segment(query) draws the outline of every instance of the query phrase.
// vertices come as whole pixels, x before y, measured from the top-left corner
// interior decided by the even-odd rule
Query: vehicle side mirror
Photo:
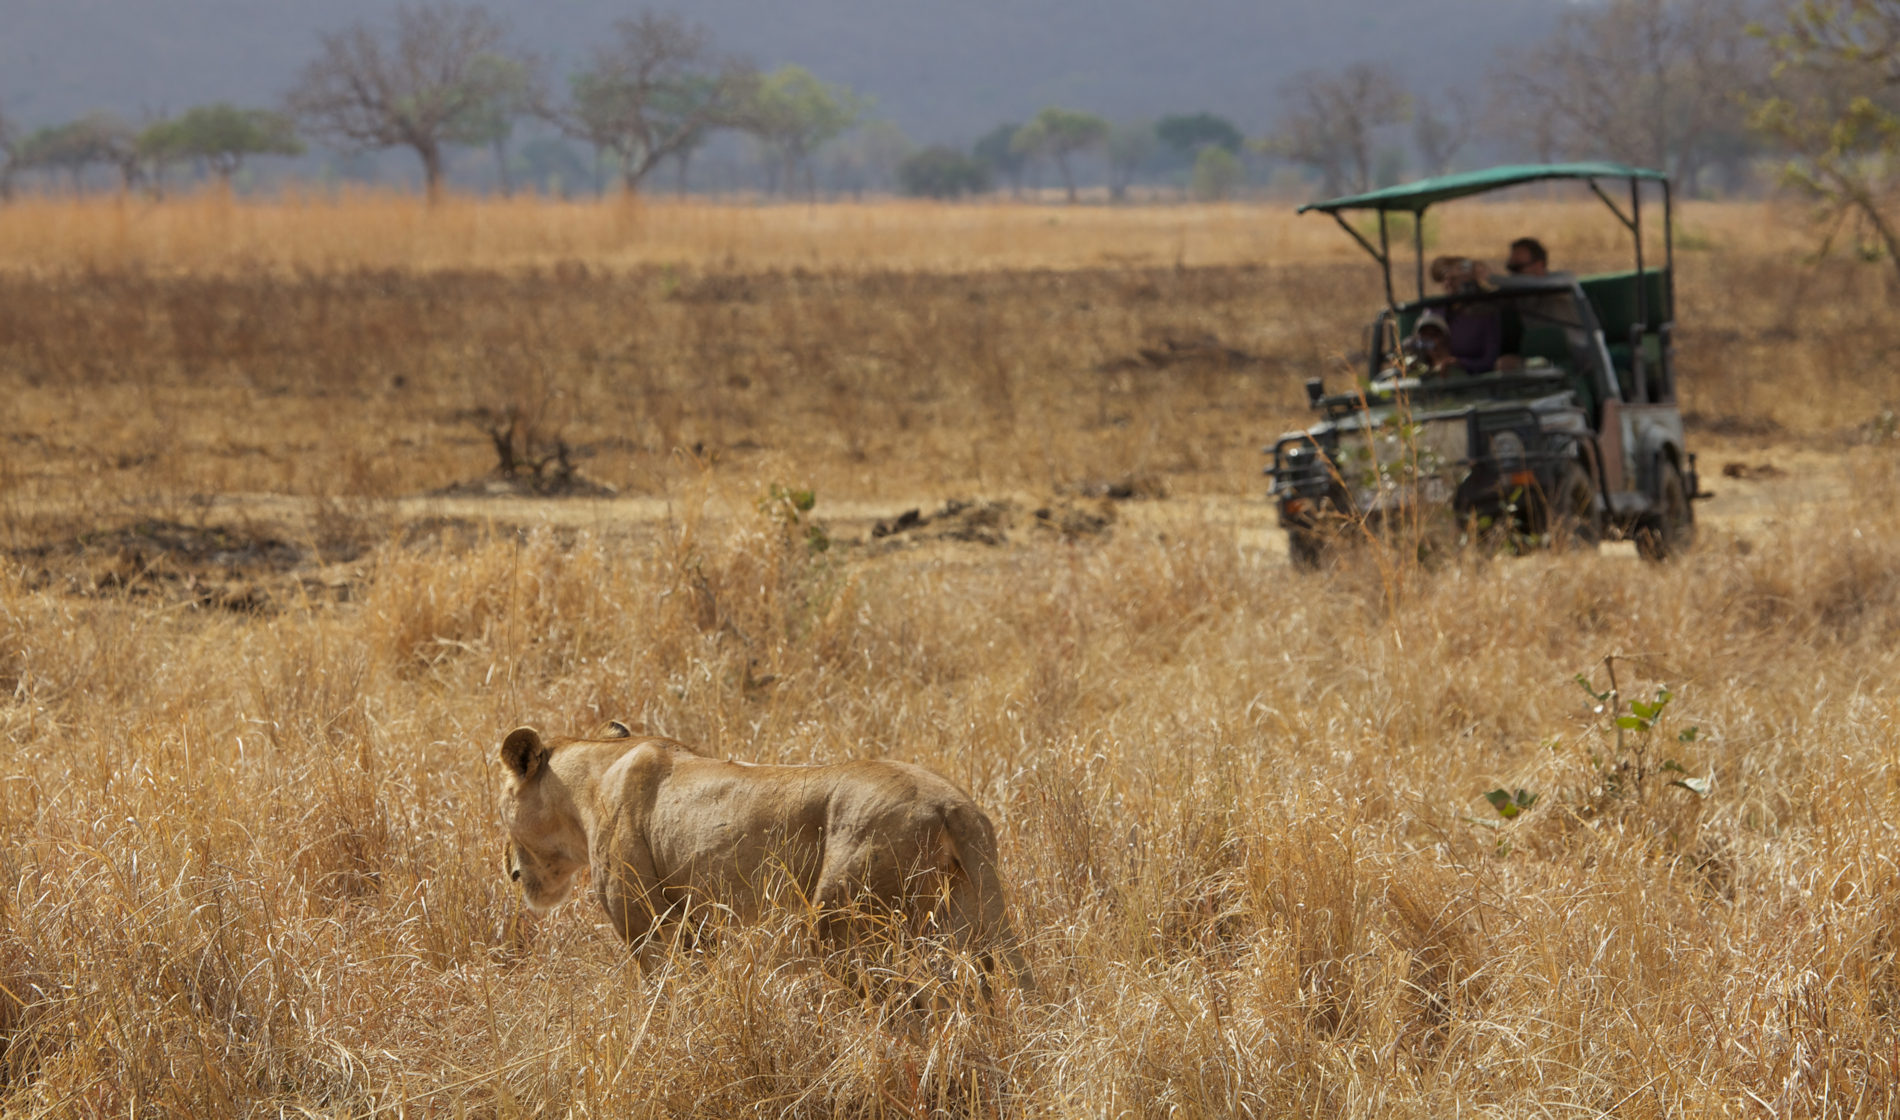
[[[1310,378],[1305,383],[1305,389],[1309,404],[1317,405],[1324,394],[1323,380],[1319,378]]]

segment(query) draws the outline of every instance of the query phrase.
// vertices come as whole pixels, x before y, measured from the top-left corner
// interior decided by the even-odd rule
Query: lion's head
[[[511,879],[519,885],[527,907],[540,914],[569,899],[579,871],[588,865],[588,842],[569,792],[559,781],[549,781],[552,750],[534,728],[523,726],[507,734],[500,748],[500,757],[508,775],[501,798],[502,819],[509,836],[509,869]]]

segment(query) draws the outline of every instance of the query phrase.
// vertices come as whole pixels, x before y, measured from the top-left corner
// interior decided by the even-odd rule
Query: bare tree
[[[358,23],[340,32],[321,35],[319,55],[306,65],[286,102],[307,132],[356,149],[411,148],[421,160],[430,201],[440,199],[446,144],[502,92],[492,88],[507,72],[491,60],[506,56],[503,28],[482,8],[441,2],[400,5],[390,29]]]
[[[1154,123],[1149,121],[1112,125],[1104,146],[1108,162],[1110,195],[1113,200],[1122,201],[1135,177],[1152,162],[1162,144]]]
[[[716,56],[707,30],[675,15],[649,13],[617,22],[613,40],[596,48],[589,66],[571,77],[569,96],[565,104],[544,106],[543,114],[569,136],[586,142],[618,160],[622,184],[629,193],[666,158],[677,158],[682,166],[711,130],[741,124],[758,80],[751,66],[741,60]]]
[[[1817,201],[1835,231],[1849,218],[1861,224],[1895,268],[1900,271],[1900,0],[1813,0],[1791,9],[1767,39],[1775,63],[1770,94],[1753,105],[1752,124],[1787,148],[1792,157],[1784,171],[1785,180]]]
[[[1357,63],[1335,76],[1312,73],[1303,74],[1283,89],[1282,98],[1291,108],[1281,116],[1278,128],[1265,145],[1269,151],[1314,168],[1323,176],[1327,194],[1369,190],[1373,184],[1376,139],[1383,128],[1404,123],[1410,115],[1410,99],[1391,76],[1368,63]]]
[[[898,170],[917,147],[897,124],[888,120],[875,119],[863,123],[854,132],[832,145],[828,176],[834,189],[847,191],[860,199],[866,191],[892,191],[898,186]]]
[[[531,111],[539,95],[533,66],[526,61],[488,53],[478,58],[474,65],[481,70],[472,77],[483,93],[453,124],[449,138],[456,143],[489,148],[494,160],[498,185],[505,198],[513,193],[508,146],[519,118]]]
[[[0,202],[10,201],[13,194],[13,179],[19,167],[19,138],[11,119],[6,116],[4,108],[0,106]]]
[[[1497,125],[1537,150],[1539,157],[1605,158],[1671,171],[1686,192],[1698,193],[1701,173],[1713,162],[1738,159],[1745,148],[1745,121],[1735,95],[1760,83],[1763,53],[1747,33],[1750,0],[1611,0],[1608,4],[1570,9],[1551,38],[1493,76],[1492,89]]]
[[[1413,137],[1415,146],[1428,174],[1439,175],[1448,172],[1457,154],[1470,140],[1475,123],[1470,98],[1459,88],[1451,87],[1434,99],[1417,101],[1413,119]]]

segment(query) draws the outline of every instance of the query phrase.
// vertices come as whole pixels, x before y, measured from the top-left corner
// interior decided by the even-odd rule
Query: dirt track
[[[617,536],[640,535],[695,514],[716,523],[755,515],[749,500],[715,499],[694,510],[681,499],[638,497],[537,498],[508,495],[440,495],[351,503],[343,515],[313,499],[267,494],[232,494],[199,507],[189,524],[152,516],[68,538],[14,546],[29,582],[85,596],[135,595],[233,610],[271,609],[301,599],[344,601],[356,595],[379,544],[393,536],[477,536],[497,529],[547,527]],[[1231,532],[1237,545],[1269,558],[1285,558],[1286,544],[1261,485],[1255,493],[1112,499],[1104,496],[1013,493],[980,496],[922,495],[911,501],[821,500],[813,513],[834,542],[872,556],[892,556],[924,547],[973,560],[996,549],[1042,540],[1089,540],[1111,533],[1149,533],[1173,537],[1212,529]],[[1705,443],[1699,447],[1703,485],[1713,495],[1696,506],[1704,537],[1766,538],[1780,523],[1799,524],[1844,505],[1850,495],[1851,455],[1781,446]],[[1631,543],[1604,545],[1605,556],[1635,559]]]
[[[1823,504],[1837,504],[1849,494],[1848,463],[1843,453],[1789,445],[1731,444],[1704,440],[1697,443],[1702,485],[1713,496],[1696,504],[1699,525],[1749,536]],[[368,507],[401,523],[435,520],[530,527],[540,525],[608,531],[665,523],[685,512],[679,499],[648,497],[537,498],[512,496],[423,496],[373,504]],[[981,496],[981,501],[1007,505],[1016,519],[1033,525],[1034,511],[1054,507],[1110,510],[1114,525],[1166,531],[1188,525],[1230,525],[1241,543],[1284,555],[1285,545],[1266,500],[1264,479],[1256,493],[1244,495],[1215,494],[1117,501],[1082,497],[1064,498],[1024,492]],[[927,518],[958,495],[943,493],[902,500],[822,500],[814,513],[842,540],[871,539],[874,527],[916,509]],[[211,506],[216,515],[233,519],[301,522],[314,514],[314,502],[283,495],[223,495]],[[716,518],[750,512],[711,503],[706,512]]]

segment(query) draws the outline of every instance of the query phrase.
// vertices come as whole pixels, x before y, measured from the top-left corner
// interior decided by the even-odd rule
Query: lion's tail
[[[1000,875],[993,825],[986,815],[971,803],[949,805],[942,810],[943,827],[954,853],[958,874],[954,874],[950,900],[955,924],[968,931],[969,942],[988,958],[992,951],[1000,952],[1016,984],[1026,993],[1034,993],[1037,987],[1008,916],[1004,886]]]

